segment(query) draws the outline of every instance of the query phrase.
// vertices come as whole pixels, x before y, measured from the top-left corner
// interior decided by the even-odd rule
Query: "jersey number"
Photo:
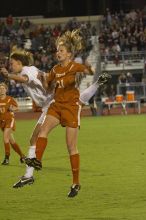
[[[5,113],[5,108],[3,107],[0,108],[0,112],[1,114]]]
[[[64,86],[63,79],[59,81],[57,81],[58,87],[59,88],[64,88]]]

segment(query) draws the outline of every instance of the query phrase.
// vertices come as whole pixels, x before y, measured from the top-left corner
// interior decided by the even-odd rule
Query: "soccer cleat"
[[[31,168],[32,166],[32,159],[27,157],[26,156],[25,161],[26,165],[30,166]]]
[[[25,161],[26,157],[24,156],[22,157],[20,157],[20,163],[25,163]]]
[[[81,186],[77,184],[73,184],[71,187],[71,189],[69,193],[68,192],[68,197],[75,197],[78,193],[78,192],[81,188]]]
[[[104,73],[100,75],[97,81],[97,82],[99,85],[100,86],[104,85],[104,84],[108,83],[111,78],[111,74],[110,76],[108,73]]]
[[[41,161],[40,161],[36,158],[25,158],[25,162],[28,166],[33,167],[34,167],[35,171],[36,169],[37,171],[42,169],[42,165]]]
[[[30,185],[34,183],[34,178],[32,177],[26,178],[28,177],[22,176],[18,182],[13,185],[13,188],[18,188],[22,187],[26,185]]]
[[[10,157],[6,156],[1,164],[4,165],[8,165],[9,163],[9,158]]]

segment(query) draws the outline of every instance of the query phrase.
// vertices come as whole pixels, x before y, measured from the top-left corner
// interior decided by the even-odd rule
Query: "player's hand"
[[[8,76],[8,72],[6,68],[2,67],[1,69],[0,67],[0,74],[1,74],[5,77],[7,78]]]
[[[12,112],[19,110],[18,109],[18,107],[11,105],[9,107],[9,111]]]
[[[38,78],[41,82],[43,78],[45,74],[45,73],[41,71],[38,71],[37,78],[37,80]]]

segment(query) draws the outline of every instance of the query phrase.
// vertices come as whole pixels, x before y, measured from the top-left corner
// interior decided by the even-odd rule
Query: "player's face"
[[[22,63],[20,61],[13,59],[11,59],[10,63],[10,67],[12,71],[12,72],[16,73],[20,73],[22,70]]]
[[[5,86],[0,86],[0,96],[5,95],[6,95],[7,90]]]
[[[67,51],[66,47],[62,45],[59,45],[57,48],[57,53],[56,53],[58,61],[60,62],[64,62],[70,60],[71,57],[71,53]]]

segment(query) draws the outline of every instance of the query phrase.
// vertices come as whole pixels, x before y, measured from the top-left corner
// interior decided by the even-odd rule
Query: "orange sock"
[[[75,155],[70,155],[70,161],[72,170],[73,178],[73,184],[79,184],[79,170],[80,162],[80,158],[79,154],[73,154]]]
[[[43,137],[39,137],[37,140],[36,145],[36,158],[41,161],[43,154],[47,145],[47,138]]]
[[[9,157],[10,155],[10,144],[8,143],[4,143],[5,151],[5,155]]]
[[[11,142],[11,145],[15,152],[18,153],[19,156],[22,157],[25,155],[22,153],[20,148],[18,144],[17,143],[13,143],[13,145]]]

